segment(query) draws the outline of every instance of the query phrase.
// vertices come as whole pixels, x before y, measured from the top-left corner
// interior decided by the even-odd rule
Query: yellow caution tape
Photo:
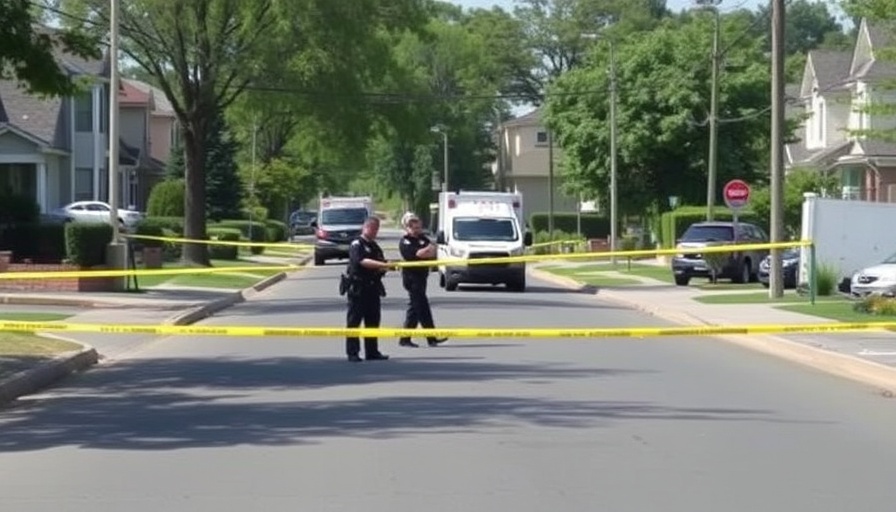
[[[264,271],[291,271],[306,268],[300,265],[280,265],[278,266],[201,267],[191,268],[143,269],[99,270],[69,271],[42,271],[20,272],[0,272],[0,280],[31,279],[84,278],[166,275],[230,273],[250,273]]]
[[[739,335],[811,333],[832,333],[896,328],[896,322],[828,323],[824,324],[774,325],[748,325],[721,327],[712,326],[698,327],[581,328],[452,328],[430,329],[312,327],[215,326],[135,325],[86,324],[55,322],[26,322],[0,321],[0,331],[39,332],[77,332],[125,334],[224,336],[231,337],[317,337],[372,336],[376,337],[431,336],[457,338],[596,338]]]
[[[292,249],[306,249],[315,247],[311,244],[296,244],[287,242],[273,243],[232,241],[216,240],[205,240],[169,237],[161,237],[145,235],[134,235],[128,234],[123,236],[128,238],[160,241],[174,243],[186,243],[229,246],[248,247],[285,248]]]
[[[399,268],[411,267],[452,266],[460,266],[502,263],[518,263],[544,261],[552,261],[560,259],[586,259],[639,257],[661,255],[724,253],[731,252],[769,249],[779,249],[812,246],[812,241],[801,241],[797,242],[788,242],[753,244],[736,244],[696,248],[638,250],[607,252],[593,252],[558,254],[509,256],[505,257],[473,258],[458,258],[420,261],[394,262],[394,267]]]

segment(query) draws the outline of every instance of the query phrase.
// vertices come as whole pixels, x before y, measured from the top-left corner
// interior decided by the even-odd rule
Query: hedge
[[[113,225],[106,223],[82,223],[73,222],[65,224],[65,240],[67,259],[76,265],[87,268],[105,264],[106,250],[113,237]]]
[[[248,241],[263,243],[268,242],[267,229],[266,225],[262,222],[243,220],[223,220],[213,225],[213,227],[233,228],[238,230]],[[251,249],[252,254],[262,254],[265,247],[257,246],[253,246]]]
[[[268,241],[273,242],[282,242],[287,241],[288,231],[287,224],[281,221],[269,219],[265,221],[267,229]]]
[[[237,260],[239,255],[239,247],[235,245],[230,245],[208,244],[209,259],[230,260]],[[209,227],[207,230],[208,240],[215,240],[236,242],[240,241],[241,235],[239,229],[219,227]]]
[[[146,218],[136,225],[134,234],[139,236],[166,237],[165,229],[167,224],[158,220],[161,218]],[[166,243],[160,240],[155,240],[138,238],[133,240],[139,245],[143,247],[163,247]]]
[[[662,248],[673,248],[676,242],[691,224],[706,221],[706,208],[697,206],[685,206],[662,214],[660,222]],[[733,212],[726,207],[714,207],[714,220],[726,222],[733,220]],[[738,216],[739,221],[755,223],[760,222],[756,215],[749,211],[741,211]]]
[[[13,258],[17,261],[28,259],[35,263],[57,263],[66,258],[65,228],[63,224],[45,224],[31,223],[29,224],[18,224],[3,231],[0,237],[0,249],[13,251]]]
[[[141,224],[152,224],[157,225],[164,229],[174,232],[176,237],[181,238],[184,232],[184,217],[148,216],[146,216],[141,222]]]
[[[533,246],[530,251],[535,254],[550,254],[562,252],[571,246],[575,252],[581,252],[585,247],[585,238],[576,235],[576,233],[568,233],[555,229],[553,239],[547,231],[536,231],[533,240]],[[538,246],[538,244],[545,244],[551,241],[558,243]],[[564,245],[558,242],[569,242]]]
[[[600,238],[606,238],[610,233],[610,224],[609,219],[600,215],[599,214],[581,214],[581,235],[587,239]],[[577,214],[573,213],[564,212],[554,214],[554,229],[555,233],[559,231],[566,233],[577,233]],[[538,212],[531,215],[530,220],[530,227],[535,233],[542,232],[548,232],[549,224],[549,213]]]

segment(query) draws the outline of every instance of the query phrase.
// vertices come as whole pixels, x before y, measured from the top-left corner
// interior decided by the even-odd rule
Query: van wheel
[[[445,287],[446,291],[453,291],[457,290],[459,284],[456,280],[452,279],[445,279]]]
[[[742,264],[739,273],[732,281],[739,284],[750,282],[751,274],[751,263],[749,259],[745,259]]]
[[[688,286],[690,279],[690,277],[686,276],[675,276],[674,279],[676,285],[681,286]]]
[[[439,273],[439,285],[441,288],[445,288],[446,286],[445,274]]]
[[[326,262],[327,261],[323,258],[316,255],[315,254],[314,260],[315,266],[324,266]]]
[[[523,277],[519,279],[508,283],[507,282],[507,287],[509,291],[521,293],[525,291],[526,287],[526,279],[527,278]]]

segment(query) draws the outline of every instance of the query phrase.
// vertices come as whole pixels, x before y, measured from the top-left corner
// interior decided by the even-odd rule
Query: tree
[[[40,26],[43,10],[35,8],[34,2],[27,0],[5,0],[0,3],[0,52],[0,79],[14,79],[25,85],[25,89],[31,94],[57,96],[74,95],[78,90],[78,84],[56,59],[59,50],[84,58],[99,59],[102,54],[97,39],[75,29],[55,30]]]
[[[215,221],[240,218],[241,214],[240,207],[242,200],[243,191],[236,160],[238,149],[237,143],[227,128],[222,111],[212,121],[207,137],[206,150],[207,173],[206,180],[206,210],[208,218]]]
[[[694,184],[705,183],[708,134],[704,123],[708,110],[711,81],[706,49],[711,47],[712,22],[707,17],[667,20],[657,29],[627,38],[617,44],[617,77],[620,90],[617,111],[620,212],[638,214],[652,207],[665,207],[669,195],[680,196],[684,204],[705,201],[705,188]],[[547,121],[564,152],[562,169],[570,186],[603,200],[609,185],[609,134],[607,93],[599,92],[608,90],[607,49],[596,47],[588,64],[561,77],[549,91],[547,106]],[[767,166],[768,136],[769,75],[759,40],[748,39],[730,50],[729,58],[745,65],[726,70],[720,81],[720,117],[739,121],[719,124],[719,184],[735,177],[750,180],[763,173]],[[723,31],[727,34],[743,32],[743,24],[723,19]]]
[[[286,23],[274,0],[135,0],[120,3],[121,49],[139,65],[152,75],[171,103],[183,132],[186,169],[184,237],[203,240],[206,236],[206,138],[215,116],[237,99],[251,82],[257,70],[255,58],[261,48],[272,44],[271,32]],[[99,21],[94,28],[101,32],[109,25],[108,8],[110,2],[103,0],[60,0],[69,11],[82,13],[84,17]],[[207,246],[203,244],[186,244],[182,252],[185,263],[206,266],[210,265]]]
[[[185,169],[184,148],[181,136],[177,136],[170,150],[169,158],[166,164],[165,174],[167,179],[183,179],[185,176]]]
[[[803,194],[809,192],[813,192],[823,196],[829,196],[838,189],[839,182],[836,176],[820,172],[816,169],[806,168],[797,168],[788,172],[785,182],[784,195],[784,211],[785,231],[790,238],[799,237],[802,221],[802,207],[804,199]],[[768,186],[757,187],[752,193],[750,200],[750,208],[765,226],[770,226],[770,191]]]

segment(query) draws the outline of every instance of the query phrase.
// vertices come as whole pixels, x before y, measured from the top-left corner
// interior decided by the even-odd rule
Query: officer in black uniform
[[[425,328],[434,328],[434,321],[426,291],[430,268],[426,266],[414,266],[402,268],[402,277],[403,285],[409,295],[409,302],[403,327],[407,329],[415,329],[418,324]],[[404,217],[406,233],[399,242],[399,248],[402,258],[406,261],[434,260],[437,255],[437,246],[431,242],[422,232],[422,224],[419,218],[411,214]],[[399,346],[412,347],[419,346],[411,341],[410,337],[404,337],[399,340]],[[429,346],[435,346],[447,340],[430,336],[427,339]]]
[[[345,293],[348,299],[347,328],[358,328],[363,321],[365,327],[372,328],[379,327],[381,319],[381,297],[385,296],[385,289],[381,279],[387,271],[394,268],[393,264],[388,263],[381,248],[375,241],[379,228],[379,218],[369,217],[364,223],[361,235],[351,242],[349,250],[349,261],[346,275],[344,275],[340,291]],[[365,360],[385,360],[390,358],[379,351],[377,337],[365,337],[364,342]],[[346,352],[349,362],[361,362],[359,337],[348,336],[346,340]]]

